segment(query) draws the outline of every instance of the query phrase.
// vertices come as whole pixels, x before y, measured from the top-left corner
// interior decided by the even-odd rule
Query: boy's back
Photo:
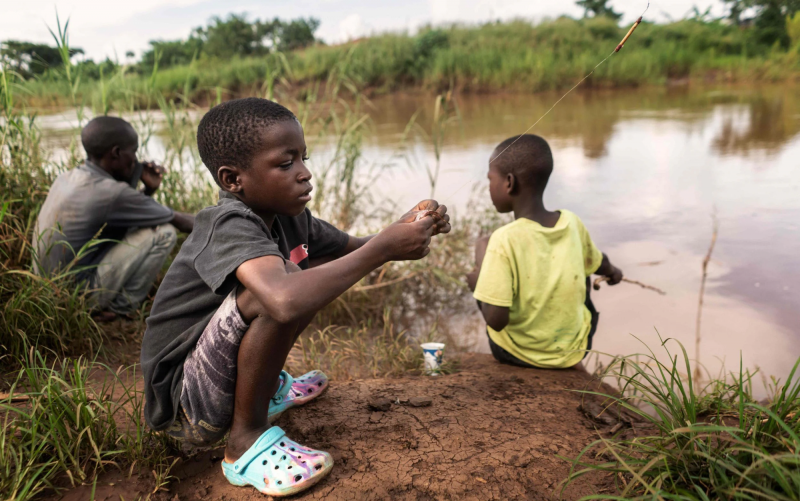
[[[492,341],[520,360],[539,367],[571,367],[583,358],[591,325],[591,313],[585,305],[586,293],[586,278],[599,268],[603,259],[602,253],[597,249],[580,219],[570,211],[562,210],[555,227],[549,228],[523,217],[495,231],[489,241],[474,296],[478,300],[489,304],[509,308],[509,324],[499,332],[488,327]]]

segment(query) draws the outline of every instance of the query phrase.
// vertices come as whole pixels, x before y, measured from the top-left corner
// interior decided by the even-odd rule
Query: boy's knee
[[[157,243],[162,245],[167,246],[171,249],[177,242],[177,230],[172,224],[167,223],[157,226],[155,229],[156,235],[154,239]]]

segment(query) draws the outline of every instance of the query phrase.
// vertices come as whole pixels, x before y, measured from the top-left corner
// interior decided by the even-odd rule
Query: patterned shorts
[[[176,420],[166,432],[172,437],[200,446],[211,445],[224,437],[232,424],[239,346],[248,326],[242,318],[236,303],[236,290],[233,290],[226,298],[213,316],[199,339],[197,345],[185,360],[181,398]]]

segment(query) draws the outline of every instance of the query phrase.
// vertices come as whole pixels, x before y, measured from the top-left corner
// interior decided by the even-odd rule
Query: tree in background
[[[588,17],[590,13],[595,17],[604,16],[609,17],[615,20],[619,20],[623,15],[614,11],[613,8],[607,5],[608,0],[579,0],[575,3],[584,9],[584,16]]]
[[[265,55],[275,50],[288,51],[305,47],[316,42],[314,34],[319,26],[319,20],[312,18],[300,18],[285,22],[277,18],[270,21],[253,20],[249,21],[246,14],[230,14],[227,18],[213,17],[205,27],[198,27],[192,30],[188,39],[184,40],[163,41],[157,40],[150,41],[151,48],[142,55],[141,67],[145,72],[152,69],[157,60],[160,67],[188,64],[195,58],[204,57],[227,59],[234,57],[249,57]]]
[[[800,10],[800,0],[723,0],[729,7],[728,18],[734,23],[741,26],[745,21],[741,17],[750,8],[754,14],[753,23],[754,38],[760,43],[771,46],[777,43],[784,48],[789,46],[791,38],[787,29],[787,20]]]
[[[314,34],[320,25],[320,20],[313,18],[299,18],[287,23],[281,22],[276,18],[273,22],[275,26],[273,33],[273,47],[280,51],[287,51],[302,48],[314,44],[316,41]]]
[[[199,56],[203,46],[203,41],[191,35],[188,40],[160,41],[155,40],[149,42],[152,48],[143,53],[140,63],[140,65],[148,71],[152,70],[157,60],[160,67],[165,67],[177,65],[188,64],[195,58]]]
[[[274,22],[263,22],[257,19],[252,22],[248,22],[246,14],[230,14],[225,20],[215,15],[207,26],[196,28],[190,40],[195,38],[201,40],[203,52],[210,57],[225,58],[236,56],[246,56],[261,55],[270,51],[264,44],[275,28]]]
[[[741,16],[748,8],[752,6],[752,0],[722,0],[724,4],[728,5],[729,12],[727,18],[735,25],[740,25],[742,22]]]
[[[48,45],[21,41],[10,40],[0,43],[0,62],[5,68],[9,68],[18,73],[25,79],[44,74],[48,69],[60,67],[63,63],[58,49]],[[70,57],[85,53],[81,48],[72,48],[70,52]]]

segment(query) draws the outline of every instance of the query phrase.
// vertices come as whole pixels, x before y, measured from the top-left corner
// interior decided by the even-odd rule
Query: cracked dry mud
[[[499,364],[489,355],[472,354],[463,356],[460,373],[437,377],[419,377],[333,382],[326,393],[306,406],[290,410],[276,422],[295,440],[310,447],[329,451],[336,461],[332,473],[317,486],[290,499],[362,500],[395,499],[403,500],[432,499],[498,500],[515,499],[574,499],[594,493],[610,491],[609,478],[596,474],[584,477],[561,493],[560,483],[568,474],[570,464],[556,456],[574,457],[598,435],[578,408],[582,396],[574,391],[592,385],[589,375],[580,370],[552,371],[524,369]],[[152,498],[172,501],[206,499],[237,501],[268,499],[253,488],[234,487],[226,482],[221,472],[222,448],[201,453],[175,467],[169,492],[160,492]],[[127,480],[123,474],[107,475],[99,480],[95,500],[135,499],[152,491],[152,476],[146,472]],[[62,500],[88,499],[89,485],[64,494]],[[367,403],[384,397],[393,403],[387,411],[374,411]],[[413,407],[406,402],[415,397],[430,397],[432,404],[426,407]]]

